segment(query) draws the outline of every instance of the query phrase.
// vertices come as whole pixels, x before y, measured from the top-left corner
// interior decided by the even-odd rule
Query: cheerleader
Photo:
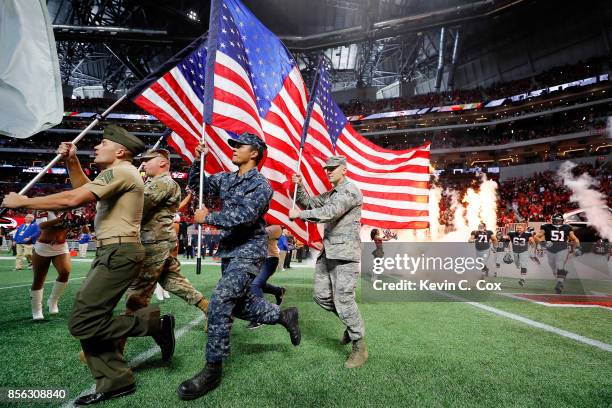
[[[52,262],[58,274],[51,293],[47,301],[47,306],[50,314],[55,314],[59,313],[58,303],[60,298],[65,291],[71,271],[71,260],[68,246],[66,239],[68,224],[64,216],[57,217],[52,212],[48,212],[48,220],[40,223],[41,234],[34,246],[32,258],[33,274],[33,281],[30,292],[32,315],[33,320],[44,320],[42,303],[45,280]]]

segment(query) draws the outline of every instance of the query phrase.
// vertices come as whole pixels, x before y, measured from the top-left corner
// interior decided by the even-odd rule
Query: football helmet
[[[552,218],[552,224],[555,225],[563,225],[564,223],[563,215],[558,213],[556,214],[554,214]]]

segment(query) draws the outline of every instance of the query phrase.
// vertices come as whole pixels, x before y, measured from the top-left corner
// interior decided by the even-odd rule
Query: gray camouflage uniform
[[[300,217],[304,221],[320,223],[325,223],[324,232],[324,248],[316,263],[316,268],[314,280],[314,301],[324,309],[335,313],[346,326],[351,340],[358,340],[364,336],[365,332],[363,321],[355,300],[355,291],[359,276],[359,263],[361,256],[361,249],[359,233],[360,229],[361,208],[363,200],[360,190],[352,183],[345,179],[329,191],[312,198],[308,196],[302,186],[298,186],[297,193],[297,204],[305,210],[301,212]]]

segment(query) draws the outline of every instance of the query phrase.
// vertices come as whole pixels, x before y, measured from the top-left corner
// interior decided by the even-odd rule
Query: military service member
[[[209,212],[206,208],[196,211],[195,221],[214,226],[221,231],[218,255],[222,259],[221,270],[222,275],[210,299],[208,327],[208,339],[206,347],[206,364],[203,370],[179,386],[177,393],[181,399],[188,400],[200,397],[218,386],[221,380],[223,358],[229,356],[229,339],[233,316],[258,323],[283,325],[289,333],[293,345],[299,345],[301,338],[298,322],[298,312],[295,307],[281,311],[279,306],[251,293],[250,288],[252,281],[259,272],[266,257],[268,248],[264,217],[272,196],[272,189],[266,179],[258,172],[257,165],[264,156],[266,144],[255,135],[244,133],[237,139],[230,139],[229,143],[233,150],[232,163],[238,166],[238,171],[221,173],[204,178],[203,193],[205,197],[217,197],[221,199],[222,207],[219,212]],[[199,162],[195,162],[190,172],[189,185],[195,191],[199,186]],[[202,143],[196,152],[197,157],[208,154],[208,148]]]
[[[364,323],[355,300],[355,289],[358,281],[361,250],[359,234],[362,202],[362,194],[357,187],[346,179],[346,158],[342,156],[328,157],[324,168],[329,180],[333,186],[331,190],[313,198],[309,197],[302,185],[301,176],[296,174],[292,179],[297,186],[297,204],[305,210],[292,209],[289,213],[290,220],[298,218],[308,222],[325,223],[324,236],[324,248],[316,263],[314,283],[314,301],[323,308],[338,315],[346,329],[340,341],[341,345],[352,343],[352,350],[345,364],[345,368],[356,368],[362,366],[367,360],[368,354],[364,337],[365,332]]]
[[[207,313],[208,303],[202,294],[194,288],[190,282],[180,273],[180,263],[174,253],[177,242],[177,234],[174,225],[174,219],[181,203],[181,193],[179,185],[169,175],[170,157],[168,150],[162,149],[156,149],[146,153],[139,158],[144,162],[143,168],[148,178],[144,185],[144,203],[141,227],[141,241],[145,250],[145,258],[141,274],[132,283],[126,294],[127,302],[127,313],[131,314],[149,304],[157,283],[161,285],[164,289],[180,297],[190,304]],[[170,357],[169,350],[162,354],[162,360],[167,361]]]
[[[103,170],[93,182],[86,177],[77,158],[75,145],[63,142],[58,151],[66,161],[73,189],[52,195],[31,198],[13,193],[6,196],[2,205],[9,208],[23,208],[57,210],[78,207],[90,202],[98,201],[95,228],[98,249],[90,270],[77,295],[69,324],[70,333],[79,339],[86,356],[87,364],[96,382],[96,392],[80,397],[75,401],[75,405],[91,405],[113,398],[130,394],[135,391],[135,380],[119,348],[118,341],[121,337],[155,336],[164,341],[164,349],[174,349],[174,334],[169,323],[169,316],[160,317],[158,306],[149,306],[139,310],[133,315],[113,316],[113,311],[130,284],[140,272],[145,255],[139,237],[143,203],[143,182],[137,170],[131,163],[133,157],[144,150],[144,143],[124,129],[113,125],[105,127],[102,142],[94,147],[95,161]]]

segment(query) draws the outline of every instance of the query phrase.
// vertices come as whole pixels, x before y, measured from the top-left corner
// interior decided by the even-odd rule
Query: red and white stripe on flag
[[[357,184],[363,195],[362,224],[381,228],[400,229],[424,229],[429,227],[429,184],[430,174],[429,143],[416,148],[399,151],[384,149],[367,140],[348,124],[343,130],[336,143],[336,154],[347,156],[348,178]]]
[[[429,227],[428,208],[430,171],[429,144],[406,150],[393,150],[385,149],[369,141],[347,124],[342,130],[337,140],[335,149],[332,148],[327,127],[320,106],[315,104],[309,130],[309,135],[306,141],[305,151],[313,152],[314,160],[322,163],[327,155],[342,155],[347,157],[347,177],[359,187],[363,195],[362,224],[380,228],[401,229],[424,229]]]

